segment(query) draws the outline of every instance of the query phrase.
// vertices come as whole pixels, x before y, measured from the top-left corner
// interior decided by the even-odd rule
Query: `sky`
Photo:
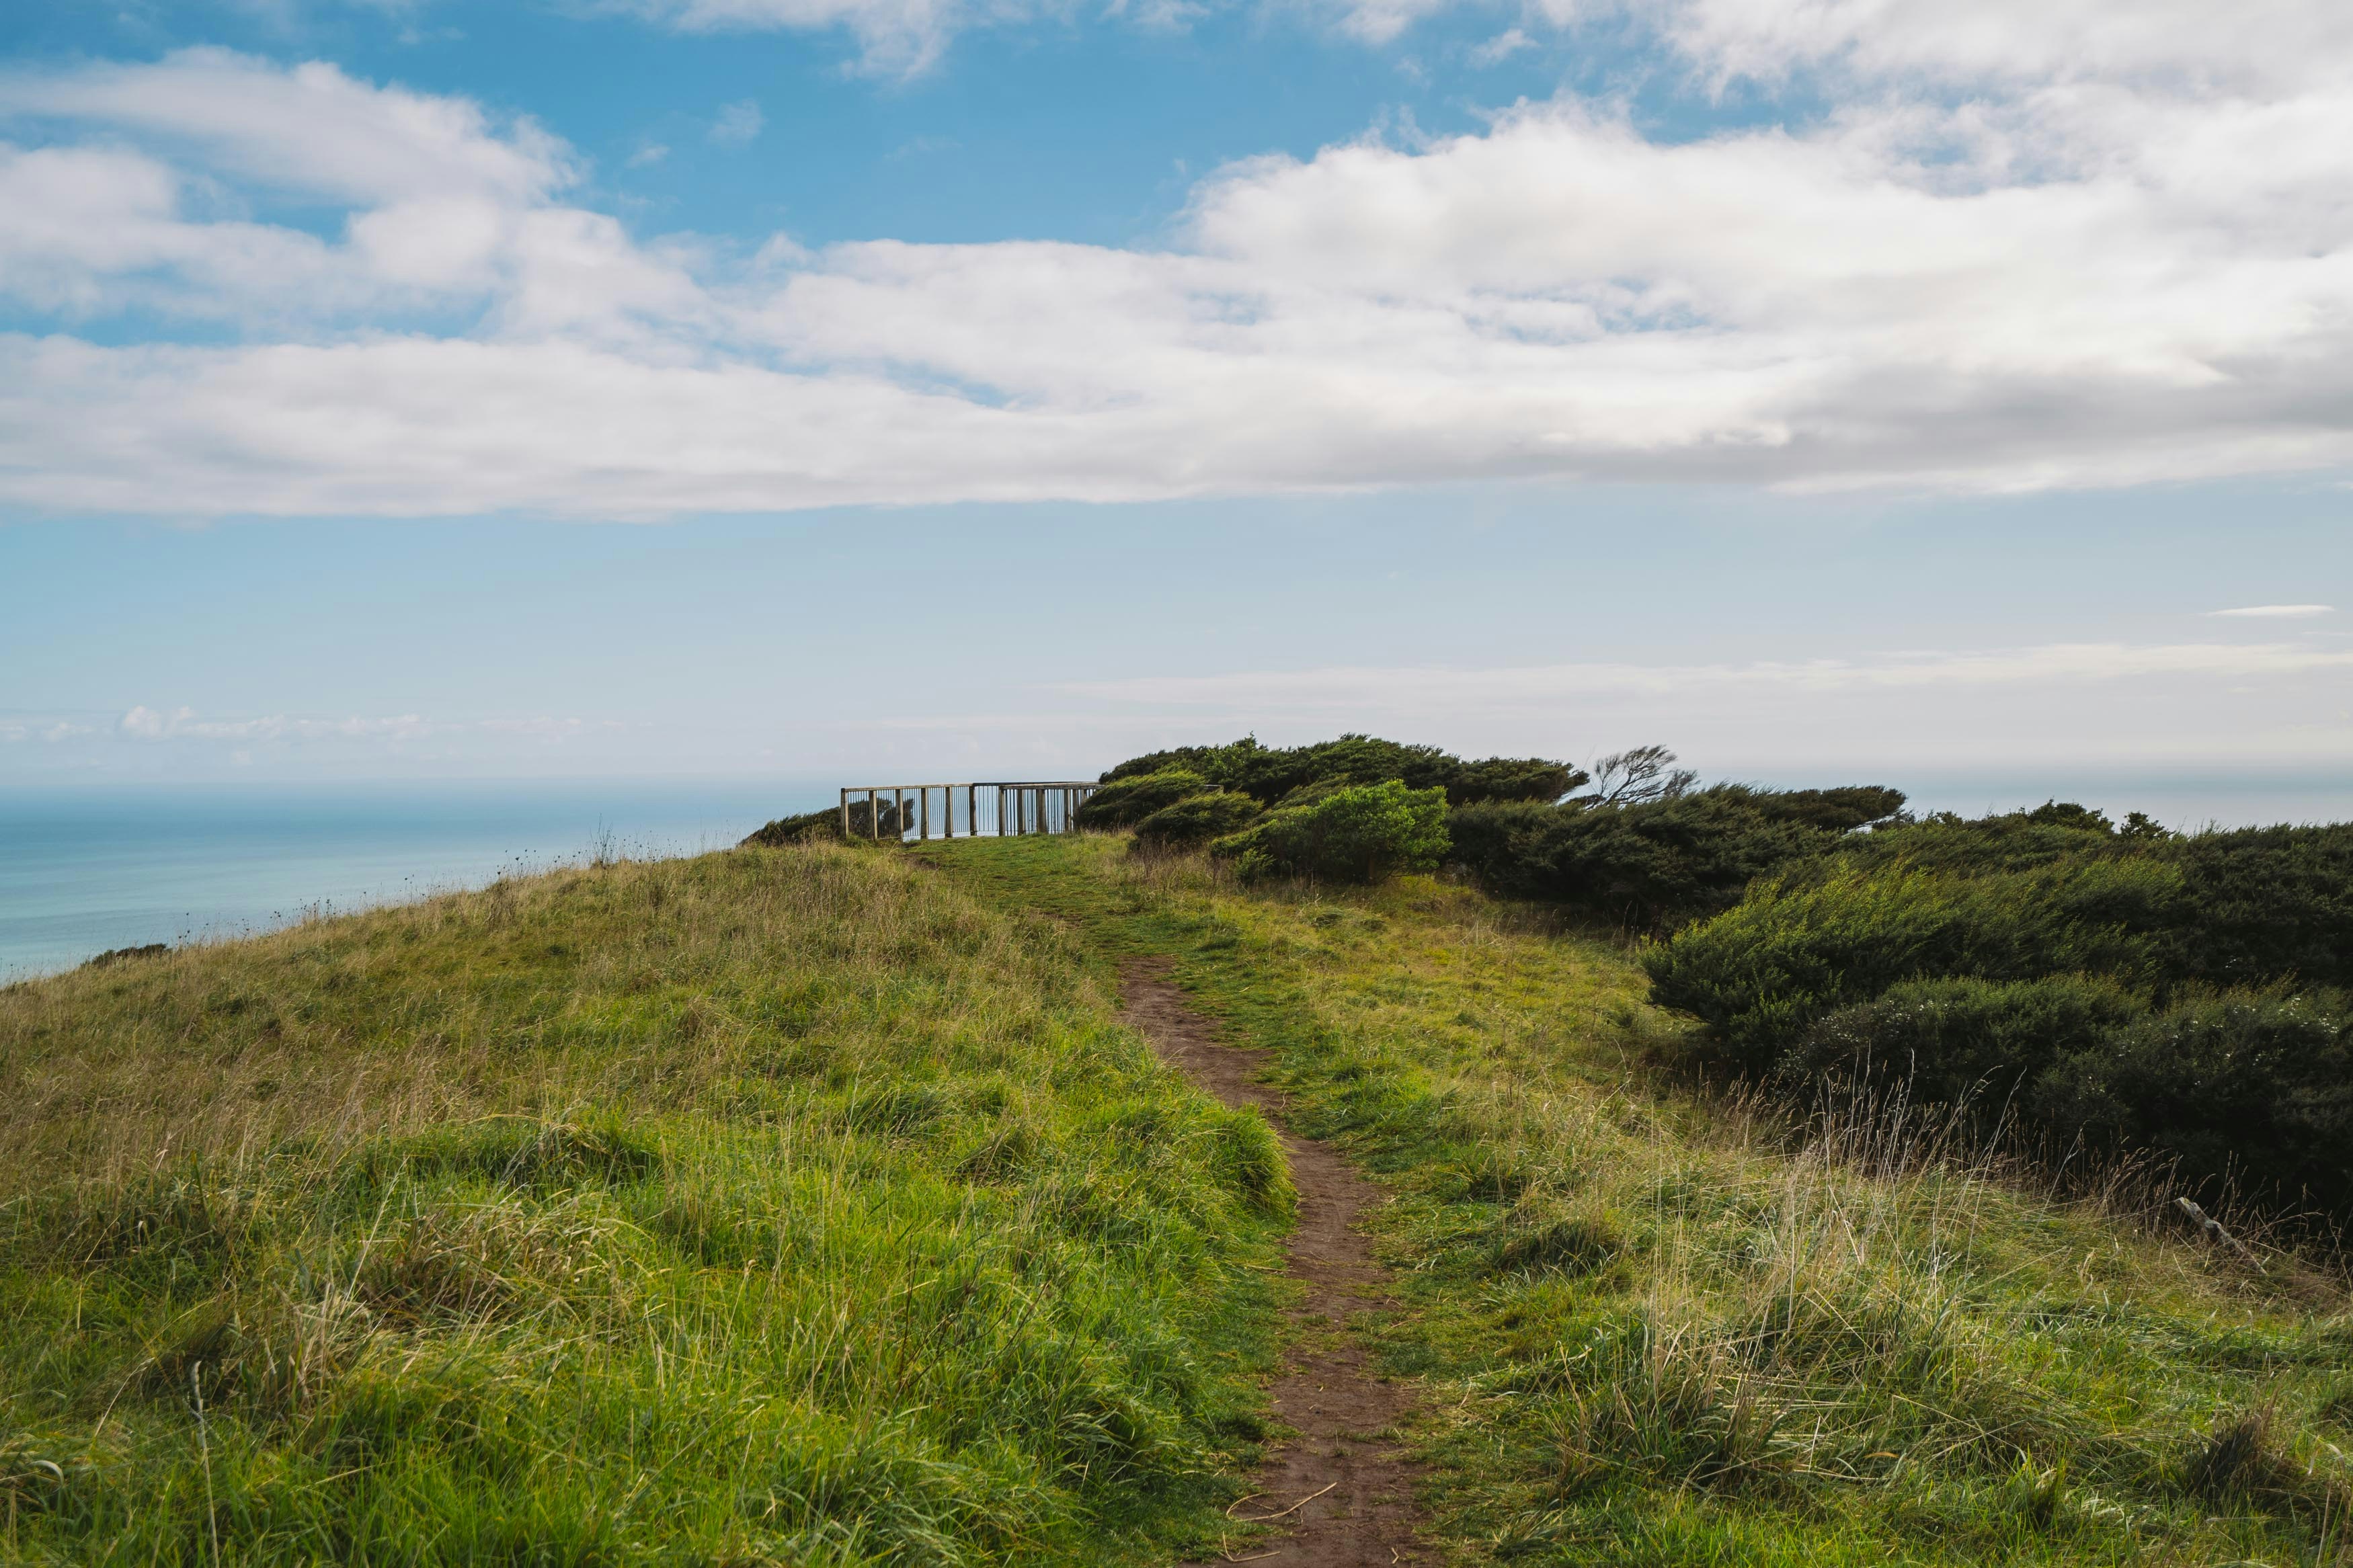
[[[1890,782],[1962,806],[2103,790],[2226,816],[2267,791],[2283,816],[2353,813],[2353,8],[2311,0],[134,0],[0,13],[0,788],[237,780],[1082,776],[1151,745],[1367,731],[1465,750],[1571,758],[1662,741],[1711,778]]]

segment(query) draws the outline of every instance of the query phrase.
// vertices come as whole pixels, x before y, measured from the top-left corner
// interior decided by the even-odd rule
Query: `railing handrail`
[[[915,837],[927,840],[933,837],[930,807],[933,790],[942,795],[942,837],[955,838],[955,792],[965,792],[966,837],[1004,837],[1072,831],[1079,806],[1103,785],[1099,779],[968,781],[841,785],[839,794],[841,829],[846,837],[851,835],[851,796],[863,795],[868,813],[868,837],[881,839],[882,795],[891,794],[897,822],[893,837],[903,840],[909,834],[912,804]],[[996,791],[995,830],[988,834],[982,833],[980,803],[982,791]]]
[[[1104,787],[1101,779],[1046,779],[1042,780],[969,781],[934,781],[927,783],[900,782],[839,786],[853,795],[874,791],[959,788],[1082,788],[1092,790]]]

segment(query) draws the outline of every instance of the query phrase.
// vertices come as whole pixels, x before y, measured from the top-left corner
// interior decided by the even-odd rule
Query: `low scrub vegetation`
[[[1293,792],[1307,797],[1267,814],[1247,829],[1217,840],[1213,852],[1233,861],[1245,879],[1281,875],[1316,877],[1335,881],[1369,883],[1396,872],[1433,869],[1449,848],[1446,792],[1436,786],[1416,791],[1395,780],[1379,784]]]
[[[1496,892],[1553,902],[1638,933],[1662,931],[1736,903],[1753,879],[1833,847],[1853,830],[1894,816],[1905,802],[1900,791],[1873,786],[1778,792],[1725,784],[1614,804],[1599,801],[1475,805],[1456,812],[1451,826],[1460,860]]]
[[[1136,843],[1146,847],[1163,848],[1195,846],[1219,839],[1243,828],[1262,815],[1262,809],[1249,797],[1237,792],[1213,790],[1183,797],[1145,815],[1135,826]]]
[[[1692,1054],[1806,1104],[1828,1083],[1858,1083],[1963,1113],[1980,1134],[2003,1125],[2059,1160],[2158,1155],[2206,1196],[2232,1194],[2269,1211],[2311,1207],[2335,1224],[2353,1216],[2353,824],[2172,835],[2137,813],[2122,823],[2064,802],[1974,820],[1907,816],[1902,793],[1879,784],[1785,790],[1700,782],[1656,745],[1602,759],[1589,772],[1536,759],[1470,763],[1434,749],[1352,736],[1281,751],[1249,742],[1159,753],[1113,769],[1104,795],[1152,802],[1176,831],[1140,835],[1156,845],[1204,844],[1243,873],[1361,883],[1447,861],[1488,889],[1653,944],[1643,956],[1654,1002],[1701,1022]]]
[[[1265,1266],[1292,1200],[1281,1152],[1262,1122],[1192,1092],[1113,1018],[1110,992],[1062,935],[986,907],[897,856],[823,845],[576,870],[0,990],[0,1535],[10,1561],[906,1564],[1161,1562],[1213,1542],[1260,1425],[1248,1374],[1272,1329]]]
[[[1268,1047],[1303,1133],[1336,1140],[1391,1190],[1375,1222],[1405,1308],[1371,1331],[1384,1368],[1426,1385],[1419,1441],[1440,1532],[1463,1561],[1544,1564],[1758,1563],[1852,1568],[1902,1564],[2337,1563],[2353,1488],[2353,1332],[2342,1288],[2275,1254],[2256,1267],[2166,1222],[2168,1189],[2119,1184],[2067,1197],[1989,1154],[1950,1119],[1853,1096],[1821,1096],[1812,1115],[1784,1114],[1772,1100],[1672,1089],[1650,1065],[1685,1047],[1689,1026],[1647,1003],[1648,977],[1621,944],[1435,879],[1406,875],[1368,889],[1293,880],[1245,884],[1215,858],[1125,857],[1113,839],[934,847],[941,865],[995,900],[1029,903],[1093,936],[1100,950],[1174,952],[1179,979],[1244,1042]],[[2055,1021],[2107,1018],[2121,992],[2093,981],[2037,1004]]]
[[[1128,760],[1102,775],[1105,788],[1138,777],[1181,773],[1202,781],[1204,786],[1232,790],[1271,807],[1299,791],[1317,786],[1374,784],[1395,781],[1413,789],[1441,788],[1451,805],[1504,800],[1556,800],[1589,780],[1585,771],[1551,760],[1494,758],[1471,763],[1434,747],[1404,744],[1352,733],[1335,741],[1287,749],[1263,747],[1250,738],[1222,745],[1182,748]]]
[[[1253,740],[1152,753],[1117,765],[1079,816],[1082,827],[1136,826],[1145,843],[1192,845],[1238,834],[1256,817],[1244,803],[1279,813],[1314,805],[1335,791],[1396,784],[1445,808],[1438,829],[1421,824],[1381,851],[1322,866],[1275,847],[1306,830],[1297,816],[1255,826],[1218,851],[1255,869],[1363,880],[1394,868],[1422,869],[1444,856],[1505,896],[1542,900],[1636,932],[1656,932],[1734,905],[1753,879],[1825,851],[1859,827],[1895,818],[1905,802],[1901,793],[1880,785],[1778,792],[1730,784],[1702,789],[1667,748],[1651,745],[1601,759],[1591,771],[1546,758],[1465,760],[1438,749],[1348,734],[1335,741],[1287,749],[1265,748]],[[1217,805],[1177,810],[1186,801],[1222,795]],[[1142,826],[1155,813],[1174,813],[1150,830]]]
[[[1753,1075],[1806,1087],[1833,1077],[1905,1081],[1915,1097],[2016,1118],[2054,1148],[2155,1152],[2177,1162],[2189,1184],[2217,1193],[2236,1186],[2270,1207],[2311,1205],[2353,1217],[2353,1023],[2344,987],[2353,983],[2353,826],[2251,829],[2175,837],[2138,823],[2121,830],[2077,806],[1971,821],[1946,818],[1887,827],[1756,885],[1738,906],[1646,952],[1655,999],[1702,1021],[1704,1051]]]

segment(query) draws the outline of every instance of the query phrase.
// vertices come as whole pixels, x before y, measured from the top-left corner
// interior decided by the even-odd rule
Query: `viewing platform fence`
[[[1007,837],[1071,832],[1079,807],[1101,784],[1091,781],[999,781],[842,787],[839,795],[844,836],[906,841],[978,837]],[[934,816],[934,797],[938,797],[938,815]]]

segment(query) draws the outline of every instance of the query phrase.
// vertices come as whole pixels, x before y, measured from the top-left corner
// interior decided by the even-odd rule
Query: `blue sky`
[[[1370,730],[1461,747],[1572,756],[1663,739],[1712,776],[1882,778],[1974,805],[2050,789],[2160,796],[2189,816],[2269,789],[2287,814],[2353,810],[2353,18],[2321,4],[1997,0],[1962,11],[1920,0],[1249,0],[1101,6],[1021,0],[620,0],[608,4],[275,3],[16,8],[0,32],[0,784],[145,780],[1083,772],[1166,741]]]

